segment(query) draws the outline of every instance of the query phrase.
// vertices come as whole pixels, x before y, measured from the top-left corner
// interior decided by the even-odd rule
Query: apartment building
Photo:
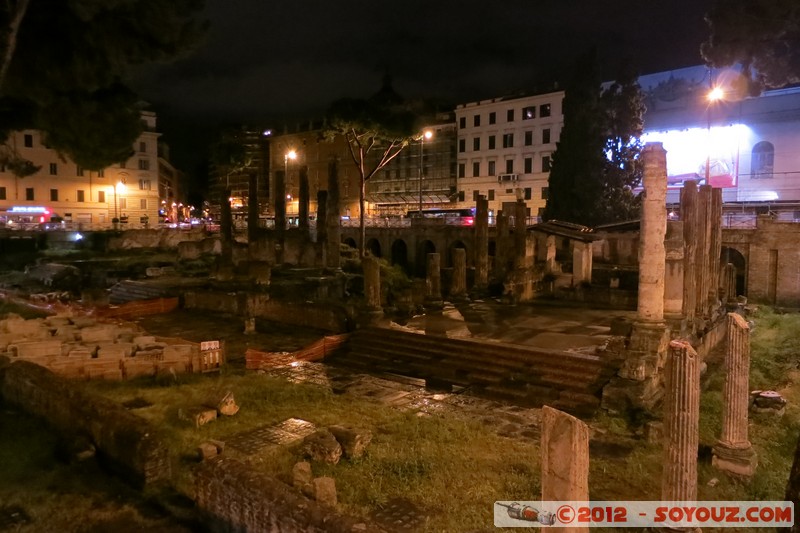
[[[7,142],[8,148],[40,168],[35,174],[19,178],[6,166],[0,164],[0,225],[9,226],[49,222],[54,219],[90,227],[110,226],[114,217],[131,226],[157,223],[160,204],[159,188],[158,137],[155,112],[143,111],[144,130],[133,145],[133,155],[126,161],[99,171],[91,171],[82,168],[44,144],[42,132],[32,130],[14,131]]]
[[[530,210],[530,216],[538,216],[545,206],[551,159],[563,125],[562,104],[564,91],[556,91],[548,93],[503,97],[457,105],[455,110],[457,129],[457,184],[459,205],[472,206],[479,195],[485,195],[489,201],[490,217],[500,210],[508,210],[519,199],[525,200]]]

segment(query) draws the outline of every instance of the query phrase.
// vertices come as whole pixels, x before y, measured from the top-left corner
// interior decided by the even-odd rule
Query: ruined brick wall
[[[169,479],[171,475],[171,464],[167,448],[157,435],[155,430],[148,422],[108,399],[86,393],[44,368],[26,361],[17,361],[5,367],[0,375],[0,395],[6,401],[33,415],[43,418],[50,426],[63,433],[84,435],[89,437],[103,457],[110,460],[111,465],[133,477],[134,484],[145,485]]]
[[[789,307],[800,307],[800,276],[798,276],[798,264],[800,264],[800,223],[777,221],[766,215],[758,216],[756,229],[723,229],[723,246],[735,249],[741,253],[746,262],[746,296],[754,301]]]
[[[309,533],[342,533],[356,530],[378,532],[374,526],[363,525],[355,529],[356,521],[338,515],[315,502],[309,500],[277,479],[254,472],[252,468],[234,459],[222,457],[208,461],[199,467],[195,474],[195,503],[205,516],[204,524],[214,533],[233,533],[293,531]]]

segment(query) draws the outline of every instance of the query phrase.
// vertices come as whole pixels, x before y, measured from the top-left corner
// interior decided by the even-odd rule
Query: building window
[[[143,153],[147,152],[147,147],[146,142],[142,141],[140,141],[139,146],[139,151]]]
[[[459,153],[464,153],[466,150],[466,140],[462,138],[463,139],[459,139]]]
[[[0,200],[6,200],[6,187],[0,187]]]
[[[57,175],[58,172],[57,163],[50,163],[49,166],[49,171],[50,175]]]
[[[489,124],[492,125],[496,123],[496,112],[490,112],[489,115]]]
[[[532,197],[532,189],[529,187],[528,187],[524,189],[524,199],[526,200],[530,200]]]
[[[531,131],[525,131],[524,134],[524,142],[525,146],[530,146],[534,143],[532,141],[533,139],[533,132]]]
[[[34,188],[26,188],[25,193],[26,197],[26,201],[31,201],[35,200]]]
[[[97,173],[98,177],[104,177],[104,170],[98,170]]]
[[[103,203],[105,203],[105,191],[99,191],[98,194],[98,202]]]
[[[496,148],[496,143],[495,139],[496,139],[494,135],[492,135],[488,137],[488,149],[492,150]]]
[[[763,141],[756,144],[752,149],[751,172],[751,176],[756,179],[769,178],[773,178],[774,162],[774,147],[771,142]]]
[[[472,175],[474,177],[479,177],[480,175],[480,162],[473,162]]]
[[[140,179],[139,182],[139,190],[151,190],[151,181],[149,180]]]
[[[121,209],[127,209],[127,198],[123,197],[118,199],[119,207]]]
[[[528,174],[532,173],[532,163],[533,159],[530,157],[526,157],[524,160],[524,173]]]
[[[480,115],[474,115],[473,119],[473,123],[474,127],[479,127],[480,125]]]
[[[543,104],[541,105],[540,106],[540,113],[539,113],[541,118],[549,117],[551,114],[551,105],[549,104]]]
[[[542,172],[549,172],[551,169],[551,160],[550,156],[542,156]]]
[[[477,137],[473,139],[473,150],[475,151],[479,151],[480,149],[480,137]]]
[[[514,163],[513,159],[509,159],[505,161],[506,165],[506,173],[510,174],[514,172]]]
[[[523,108],[522,113],[522,119],[525,120],[534,119],[536,116],[536,107],[534,106],[531,106]]]
[[[140,209],[142,210],[146,210],[147,208],[147,199],[142,198],[141,200],[140,198]]]
[[[551,141],[551,132],[550,128],[546,128],[542,130],[542,143],[545,144],[549,144]]]
[[[466,128],[466,117],[460,117],[459,121],[459,125],[460,129],[462,129]]]
[[[139,159],[139,164],[138,162],[139,170],[149,170],[149,160],[147,159]]]
[[[495,192],[493,189],[489,189],[488,192],[488,200],[492,201],[493,200],[495,199]]]
[[[541,192],[541,199],[546,200],[550,199],[549,198],[549,188],[547,187],[542,187]]]
[[[513,122],[514,120],[514,109],[511,109],[507,110],[507,122]]]
[[[50,189],[50,201],[54,202],[58,201],[58,189]]]
[[[496,163],[494,160],[490,160],[489,162],[488,160],[488,175],[491,176],[495,176],[496,174]]]
[[[77,165],[76,168],[76,175],[80,177],[84,176],[84,169],[79,165]]]
[[[513,147],[514,143],[514,137],[513,133],[508,133],[503,135],[503,148],[509,148]]]
[[[80,202],[85,202],[85,191],[83,190],[78,190],[77,193],[77,201]]]
[[[465,163],[459,163],[458,166],[458,177],[460,178],[464,178],[465,176]]]
[[[33,147],[33,136],[30,134],[24,134],[24,147],[30,148]]]

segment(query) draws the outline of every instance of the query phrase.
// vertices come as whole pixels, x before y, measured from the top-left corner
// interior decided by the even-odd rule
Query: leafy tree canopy
[[[629,69],[624,71],[613,84],[603,91],[601,87],[596,57],[593,51],[584,55],[577,61],[573,75],[566,85],[563,103],[564,124],[553,156],[548,189],[548,199],[544,215],[545,220],[555,219],[592,226],[637,218],[639,203],[632,191],[641,181],[640,143],[638,139],[642,131],[643,99],[634,74]]]
[[[706,19],[711,32],[709,38],[701,47],[701,52],[706,62],[713,67],[723,67],[740,63],[752,84],[750,93],[756,94],[765,88],[773,88],[800,82],[800,4],[795,0],[716,0]]]
[[[4,142],[11,131],[26,128],[41,129],[52,146],[89,169],[99,169],[127,158],[141,127],[136,99],[122,84],[132,66],[170,58],[197,42],[204,28],[195,16],[203,4],[202,0],[9,0],[0,4],[0,142]]]

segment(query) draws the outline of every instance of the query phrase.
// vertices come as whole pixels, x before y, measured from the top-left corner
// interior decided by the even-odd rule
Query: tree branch
[[[20,0],[16,5],[16,9],[12,8],[13,2],[8,2],[9,12],[12,14],[8,29],[8,35],[6,45],[6,49],[0,69],[0,94],[2,94],[2,87],[13,57],[17,41],[17,35],[22,21],[29,5],[29,0]]]

